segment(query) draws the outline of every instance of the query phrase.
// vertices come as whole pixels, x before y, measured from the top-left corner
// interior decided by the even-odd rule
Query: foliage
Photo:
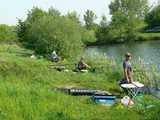
[[[96,37],[95,32],[94,30],[88,30],[84,28],[82,30],[82,40],[85,45],[89,45],[96,42],[97,41]]]
[[[29,39],[25,36],[27,36],[28,29],[32,26],[32,24],[38,20],[42,17],[46,15],[47,13],[39,8],[35,7],[33,8],[28,12],[27,19],[24,21],[23,21],[19,19],[18,21],[17,30],[17,34],[19,38],[19,40],[24,46],[28,46],[27,45],[26,41]]]
[[[146,15],[146,16],[145,20],[147,23],[149,27],[160,26],[160,21],[159,23],[160,19],[160,5],[156,6]]]
[[[65,18],[60,18],[54,19],[53,17],[49,16],[45,16],[38,21],[32,24],[32,26],[29,30],[28,37],[28,44],[33,46],[28,46],[34,49],[37,53],[41,54],[45,54],[50,53],[54,50],[56,50],[58,53],[59,54],[64,57],[73,57],[77,55],[82,50],[83,46],[81,39],[80,26],[79,28],[78,24],[64,17]]]
[[[98,27],[97,32],[96,30],[97,43],[98,44],[108,43],[112,41],[110,38],[111,38],[109,34],[109,24],[107,20],[106,16],[103,15],[101,18],[100,25]]]
[[[104,28],[108,26],[108,22],[106,16],[104,15],[102,15],[100,23],[100,27],[103,27]]]
[[[57,10],[52,7],[48,9],[48,14],[54,17],[62,16],[61,15],[61,13]]]
[[[81,30],[80,31],[82,35],[81,37],[82,41],[85,45],[88,45],[89,43],[89,45],[96,42],[97,38],[96,40],[95,32],[96,31],[92,29],[90,30],[85,28],[82,24],[80,20],[80,16],[74,11],[73,12],[69,12],[66,17],[67,17],[73,21],[77,22],[79,25],[80,27],[81,25]]]
[[[77,14],[78,13],[74,11],[72,12],[68,12],[67,17],[74,21],[75,21],[79,24],[81,25],[81,22],[79,17],[81,17]]]
[[[48,12],[42,10],[38,8],[33,8],[29,13],[27,18],[24,22],[20,21],[19,20],[18,33],[19,38],[20,36],[20,41],[24,46],[33,50],[37,53],[40,54],[44,55],[49,54],[54,50],[63,57],[73,57],[80,53],[83,49],[82,34],[83,30],[78,20],[74,14],[69,14],[66,16],[60,16],[60,13],[52,8],[49,9]],[[83,40],[89,38],[83,38]]]
[[[10,26],[2,24],[0,26],[0,42],[2,43],[3,42],[8,43],[12,42],[12,43],[17,41],[16,27],[14,26]]]
[[[138,36],[138,40],[141,41],[146,41],[155,40],[159,40],[160,38],[160,33],[141,33],[137,34]]]
[[[112,16],[111,28],[110,32],[113,32],[114,36],[113,39],[121,39],[122,41],[135,40],[136,38],[137,27],[143,20],[145,16],[147,9],[148,11],[147,4],[147,0],[116,0],[110,4],[110,9]]]
[[[96,29],[96,25],[95,22],[96,16],[94,12],[90,10],[87,10],[84,16],[85,25],[88,30],[95,29]]]
[[[140,30],[144,28],[144,18],[148,9],[147,2],[147,0],[115,0],[111,2],[110,6],[109,6],[112,17],[110,24],[107,25],[105,22],[102,22],[105,20],[103,17],[101,23],[105,23],[104,27],[100,26],[98,32],[97,31],[97,36],[98,42],[103,43],[108,43],[112,42],[113,43],[118,42],[122,42],[133,41],[138,39],[137,34]]]

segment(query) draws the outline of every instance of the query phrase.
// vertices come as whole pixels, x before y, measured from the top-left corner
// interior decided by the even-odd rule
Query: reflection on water
[[[121,62],[124,58],[124,54],[127,52],[128,52],[132,53],[133,57],[133,60],[138,60],[139,58],[144,59],[145,62],[149,64],[154,64],[158,66],[160,69],[160,41],[153,41],[149,42],[141,42],[126,44],[107,45],[105,46],[98,46],[88,47],[86,51],[87,53],[92,54],[96,53],[100,53],[104,54],[104,52],[107,56],[112,57],[117,61]]]

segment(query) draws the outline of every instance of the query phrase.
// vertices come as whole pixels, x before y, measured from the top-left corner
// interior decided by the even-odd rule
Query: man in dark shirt
[[[132,83],[133,82],[133,78],[132,73],[133,75],[131,63],[130,61],[131,59],[131,54],[130,53],[126,53],[125,55],[125,59],[123,63],[124,77],[124,81],[123,79],[122,83]]]

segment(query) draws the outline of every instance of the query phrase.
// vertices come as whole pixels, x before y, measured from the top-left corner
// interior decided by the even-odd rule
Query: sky
[[[99,21],[101,16],[104,15],[106,15],[108,20],[110,20],[111,16],[109,14],[109,9],[108,7],[110,3],[113,0],[0,0],[1,1],[0,8],[0,24],[16,25],[17,23],[17,19],[19,18],[23,20],[26,18],[28,11],[29,10],[33,8],[34,6],[39,7],[45,10],[46,10],[52,6],[53,7],[59,10],[62,14],[66,14],[66,13],[71,11],[75,11],[79,14],[80,14],[82,20],[83,13],[84,14],[87,9],[93,10],[96,14],[98,18],[97,22],[98,21]],[[157,4],[157,0],[149,0],[149,4],[151,5],[155,5]]]

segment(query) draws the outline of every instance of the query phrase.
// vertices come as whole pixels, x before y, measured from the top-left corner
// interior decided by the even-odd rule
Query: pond
[[[109,57],[114,58],[116,61],[121,62],[124,60],[124,55],[126,52],[130,52],[132,54],[133,58],[133,60],[137,60],[142,59],[144,60],[146,64],[153,64],[159,67],[160,69],[160,40],[158,41],[154,41],[140,42],[124,44],[117,44],[101,46],[96,46],[88,47],[86,51],[86,53],[93,54],[97,53],[101,54],[105,54]]]
[[[96,53],[106,55],[111,58],[115,60],[119,63],[121,64],[124,59],[124,56],[126,52],[130,52],[132,55],[133,61],[136,61],[140,59],[142,60],[143,58],[144,63],[149,66],[150,65],[155,65],[159,68],[157,69],[160,70],[160,40],[156,41],[154,41],[140,42],[124,44],[114,44],[102,46],[95,46],[89,47],[86,49],[86,53],[88,54],[92,54],[94,55]]]

